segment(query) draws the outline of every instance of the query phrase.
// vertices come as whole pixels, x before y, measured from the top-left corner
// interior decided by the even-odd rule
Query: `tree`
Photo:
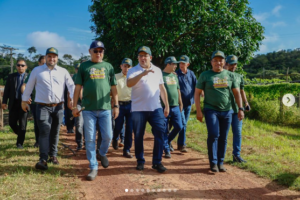
[[[153,63],[161,67],[165,58],[172,55],[177,57],[184,54],[188,55],[191,60],[191,67],[195,70],[204,70],[210,67],[211,53],[217,49],[224,51],[226,55],[234,54],[238,56],[240,64],[244,64],[250,61],[254,52],[258,50],[263,38],[264,27],[252,16],[252,10],[248,5],[248,0],[181,0],[177,1],[171,0],[147,0],[143,1],[131,0],[100,0],[102,1],[93,0],[93,4],[89,8],[92,20],[95,25],[91,27],[92,31],[96,34],[97,38],[105,44],[107,51],[104,53],[108,61],[112,63],[115,67],[120,65],[121,60],[125,57],[129,57],[136,61],[137,56],[136,52],[138,48],[143,45],[151,47],[153,58]]]
[[[27,49],[27,50],[30,55],[30,59],[31,58],[31,54],[34,53],[36,53],[36,48],[33,46]]]
[[[20,53],[18,53],[17,56],[18,59],[24,58],[24,54]]]
[[[63,57],[64,60],[70,65],[71,65],[73,60],[72,55],[68,54],[64,54]]]

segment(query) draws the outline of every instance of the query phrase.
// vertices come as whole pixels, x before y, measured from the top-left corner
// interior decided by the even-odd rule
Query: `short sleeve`
[[[177,89],[181,90],[180,89],[179,81],[177,75],[174,77],[176,77],[177,83]]]
[[[231,85],[232,90],[234,88],[239,88],[239,85],[237,81],[237,78],[240,78],[238,77],[232,73],[228,75],[231,76],[232,82],[232,87]]]
[[[241,78],[240,89],[243,90],[244,90],[244,87],[245,83],[242,75],[239,77]]]
[[[113,86],[117,85],[117,83],[114,70],[112,66],[111,65],[110,74],[110,85]]]
[[[134,68],[132,68],[128,70],[127,75],[127,79],[133,78],[134,76]]]
[[[84,75],[84,71],[83,68],[84,68],[82,65],[80,68],[79,66],[78,72],[75,79],[75,85],[83,85],[83,83],[84,77],[83,79]]]
[[[156,71],[159,71],[160,75],[159,84],[164,84],[162,72],[159,68],[159,70]]]
[[[205,75],[203,72],[199,77],[199,79],[197,81],[196,88],[203,90],[205,89]]]

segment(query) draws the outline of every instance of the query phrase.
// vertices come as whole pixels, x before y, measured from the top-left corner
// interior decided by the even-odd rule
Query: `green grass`
[[[38,149],[32,147],[34,146],[35,140],[33,128],[33,123],[29,121],[27,129],[26,138],[24,144],[24,149],[16,149],[16,135],[12,132],[8,126],[4,126],[4,130],[0,131],[0,199],[76,199],[79,191],[75,189],[79,186],[77,177],[76,177],[71,165],[70,160],[60,157],[66,150],[60,148],[58,158],[61,164],[57,166],[48,163],[49,170],[43,172],[36,170],[34,166],[38,162],[39,156]]]
[[[228,142],[225,163],[231,164],[255,173],[262,177],[266,177],[290,188],[296,190],[300,190],[300,128],[294,128],[279,126],[275,124],[268,124],[256,120],[244,119],[243,121],[242,138],[242,148],[241,155],[248,162],[244,164],[237,164],[232,162],[232,132],[230,129],[228,136]],[[207,133],[206,124],[198,122],[195,118],[196,118],[195,114],[191,114],[187,130],[187,146],[204,153],[207,153],[207,143],[206,145]]]

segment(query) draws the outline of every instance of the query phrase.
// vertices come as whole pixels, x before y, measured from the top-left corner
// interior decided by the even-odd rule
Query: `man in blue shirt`
[[[192,104],[194,104],[194,96],[195,88],[197,81],[196,77],[193,71],[189,70],[188,68],[190,64],[189,57],[185,55],[181,55],[179,61],[179,65],[180,69],[179,69],[175,72],[177,73],[179,82],[182,100],[183,106],[182,114],[183,128],[179,133],[177,144],[178,149],[182,152],[187,152],[185,141],[186,141],[186,128],[190,113]],[[172,145],[170,148],[171,152],[173,150]]]

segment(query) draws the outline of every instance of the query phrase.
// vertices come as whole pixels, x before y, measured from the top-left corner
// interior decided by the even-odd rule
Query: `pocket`
[[[48,111],[45,106],[38,105],[37,108],[36,112],[37,116],[37,120],[39,120],[44,121],[48,119]]]

